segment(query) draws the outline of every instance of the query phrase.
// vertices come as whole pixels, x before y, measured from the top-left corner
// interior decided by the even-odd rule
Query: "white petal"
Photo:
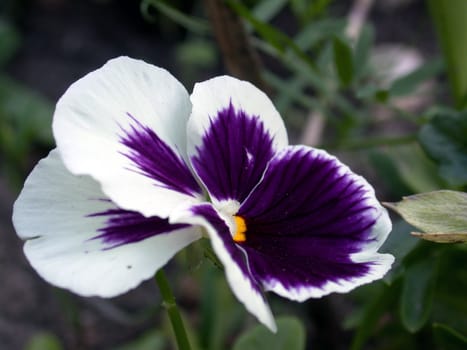
[[[250,83],[227,76],[220,76],[195,85],[191,98],[193,106],[187,132],[188,144],[188,153],[194,169],[215,203],[231,200],[243,201],[259,180],[273,154],[288,145],[286,130],[282,119],[270,100],[264,93]]]
[[[152,131],[176,156],[183,164],[186,159],[186,123],[191,110],[188,94],[183,86],[167,71],[143,62],[125,57],[109,60],[102,68],[90,73],[73,84],[69,88],[58,102],[54,116],[53,129],[58,148],[66,167],[74,174],[90,175],[100,183],[103,190],[120,208],[139,211],[146,216],[154,215],[167,217],[171,210],[185,200],[192,201],[196,194],[191,196],[171,188],[162,181],[142,174],[128,157],[129,150],[122,142],[122,137],[131,132],[133,128],[144,127]],[[178,179],[174,167],[169,163],[172,174],[165,174],[167,178]],[[169,161],[163,157],[158,161],[162,166]],[[188,165],[184,170],[191,176]],[[156,157],[155,166],[159,165]]]
[[[111,297],[123,293],[137,286],[143,281],[152,277],[157,269],[161,268],[175,253],[200,237],[200,232],[193,228],[180,229],[166,234],[162,234],[134,243],[126,244],[110,249],[99,239],[93,239],[101,233],[97,231],[105,225],[105,217],[99,216],[92,217],[88,215],[116,208],[105,196],[99,188],[98,183],[87,176],[75,176],[68,172],[61,161],[58,152],[54,150],[38,164],[28,178],[22,191],[14,206],[13,222],[19,236],[27,241],[24,248],[26,256],[32,265],[42,277],[50,283],[84,296],[94,296]]]
[[[266,128],[274,138],[275,144],[278,149],[285,147],[288,143],[287,133],[282,118],[266,94],[249,82],[240,80],[229,76],[219,76],[203,82],[195,84],[193,91],[190,97],[193,107],[189,123],[189,131],[188,136],[192,143],[189,147],[198,144],[200,138],[210,126],[210,118],[215,118],[220,110],[227,108],[231,102],[236,109],[240,109],[250,116],[258,116],[264,124]]]
[[[243,260],[233,256],[232,251],[240,249],[234,253],[243,254],[243,251],[231,241],[231,234],[229,230],[229,225],[214,208],[211,204],[202,204],[188,209],[175,211],[170,218],[171,222],[178,223],[187,223],[193,225],[199,225],[205,228],[210,239],[213,249],[224,267],[228,282],[234,294],[245,306],[248,311],[258,318],[258,320],[268,327],[271,331],[276,332],[277,329],[274,318],[269,307],[262,293],[258,290],[259,286],[254,280],[252,276],[244,271],[249,268]],[[230,243],[232,249],[230,252],[227,247]],[[226,232],[222,228],[227,228]]]

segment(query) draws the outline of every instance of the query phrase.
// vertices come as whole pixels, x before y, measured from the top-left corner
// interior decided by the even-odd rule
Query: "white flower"
[[[57,148],[39,163],[28,178],[14,208],[13,221],[19,236],[25,240],[25,254],[38,273],[49,282],[84,296],[111,297],[125,292],[149,278],[180,250],[201,237],[201,228],[205,229],[215,252],[224,266],[227,278],[234,293],[250,312],[271,329],[275,330],[275,323],[263,292],[272,291],[286,298],[301,301],[335,292],[346,292],[362,284],[381,278],[394,262],[391,255],[376,253],[392,227],[386,211],[375,198],[372,187],[335,158],[323,151],[303,146],[288,146],[286,131],[280,116],[267,96],[251,84],[224,75],[195,85],[191,98],[177,80],[165,70],[128,58],[117,58],[73,84],[59,101],[54,115],[53,128]]]

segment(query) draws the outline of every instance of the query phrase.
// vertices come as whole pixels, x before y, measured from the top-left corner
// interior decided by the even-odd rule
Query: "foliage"
[[[278,329],[277,334],[273,334],[262,325],[258,325],[250,329],[239,337],[234,345],[233,350],[250,350],[261,349],[280,350],[284,349],[293,350],[303,350],[305,347],[305,330],[303,325],[298,319],[291,317],[279,317],[277,320]]]
[[[426,233],[414,233],[419,237],[437,242],[467,242],[467,193],[445,190],[425,193],[404,197],[402,201],[397,203],[386,203],[386,205],[397,212],[408,222]]]
[[[31,152],[35,145],[41,145],[49,148],[52,143],[51,124],[53,110],[51,104],[37,93],[17,82],[1,71],[3,67],[12,58],[19,47],[20,38],[18,33],[10,23],[0,17],[0,158],[7,160],[0,163],[0,173],[5,171],[15,185],[19,186],[22,181],[23,174],[29,167],[27,161]]]
[[[362,287],[343,297],[332,297],[345,306],[331,309],[353,339],[341,338],[344,349],[465,349],[467,344],[467,270],[467,250],[465,244],[439,244],[419,240],[409,234],[417,228],[429,234],[466,233],[465,192],[467,188],[467,165],[466,54],[467,13],[464,0],[457,0],[448,6],[441,0],[429,0],[443,53],[425,60],[415,68],[402,74],[394,75],[373,59],[379,27],[366,21],[357,37],[349,37],[346,31],[348,24],[343,14],[337,16],[331,0],[267,0],[249,1],[227,0],[228,7],[241,18],[251,38],[251,44],[265,62],[261,75],[271,89],[274,102],[291,130],[291,139],[299,140],[312,120],[323,121],[313,145],[337,152],[368,174],[382,198],[396,202],[391,205],[407,222],[394,217],[393,232],[381,250],[397,257],[393,268],[384,280]],[[226,348],[241,349],[255,348],[322,349],[313,330],[321,321],[301,306],[293,312],[302,319],[278,317],[279,333],[274,337],[261,326],[255,326],[231,295],[223,276],[212,264],[204,262],[205,247],[196,244],[190,251],[196,259],[191,277],[201,286],[197,299],[196,319],[185,317],[190,325],[189,334],[195,348],[210,350]],[[5,172],[17,183],[23,178],[33,151],[38,147],[51,148],[50,124],[53,110],[50,102],[6,74],[4,68],[13,58],[22,44],[20,35],[13,24],[0,17],[0,172]],[[159,0],[141,0],[141,9],[145,19],[157,26],[162,20],[172,21],[185,30],[185,37],[176,45],[175,56],[182,78],[189,82],[196,81],[200,75],[217,70],[220,56],[209,21],[201,12],[202,2],[195,2],[192,13],[185,12],[174,2]],[[167,348],[171,336],[167,326],[122,345],[121,349]],[[32,339],[28,349],[53,348],[61,349],[55,338],[47,335]],[[289,314],[293,304],[275,299],[272,307],[281,314]],[[446,101],[448,86],[438,77],[448,75],[454,102]],[[403,101],[416,100],[421,96],[428,100],[414,108],[407,108]],[[286,18],[290,26],[281,27],[279,18]],[[435,89],[425,89],[428,84],[434,84]]]
[[[63,348],[60,341],[53,334],[45,332],[41,332],[36,334],[30,339],[25,348],[25,350],[62,350]]]

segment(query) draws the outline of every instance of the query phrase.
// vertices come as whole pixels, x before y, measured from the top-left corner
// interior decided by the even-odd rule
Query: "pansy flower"
[[[84,296],[112,297],[130,290],[149,278],[180,250],[201,237],[208,237],[216,254],[223,265],[231,290],[246,308],[271,330],[275,330],[275,322],[264,295],[267,290],[293,300],[302,301],[336,292],[342,293],[382,277],[391,267],[393,256],[376,252],[392,229],[388,214],[375,197],[374,190],[366,181],[325,151],[304,146],[289,146],[283,121],[267,96],[251,84],[228,76],[222,76],[196,84],[190,97],[182,85],[167,71],[140,61],[122,57],[113,60],[71,85],[57,104],[53,121],[53,131],[57,146],[30,174],[14,207],[13,221],[18,234],[25,241],[24,254],[40,275],[50,283]]]

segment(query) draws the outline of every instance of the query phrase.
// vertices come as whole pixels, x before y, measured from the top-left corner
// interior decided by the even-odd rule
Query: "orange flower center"
[[[236,225],[236,231],[234,235],[233,236],[233,240],[237,243],[241,243],[246,241],[246,233],[247,229],[245,221],[241,216],[234,215],[233,217]]]

